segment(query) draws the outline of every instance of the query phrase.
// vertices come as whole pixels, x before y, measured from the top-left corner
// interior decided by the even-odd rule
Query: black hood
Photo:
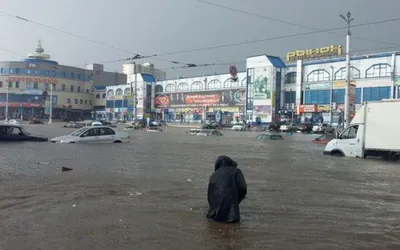
[[[225,166],[237,167],[237,162],[236,162],[229,157],[227,156],[219,156],[216,161],[215,164],[215,171],[220,168],[220,167]]]

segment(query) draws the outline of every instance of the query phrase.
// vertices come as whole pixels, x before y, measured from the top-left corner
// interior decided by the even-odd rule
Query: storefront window
[[[222,88],[221,83],[220,81],[216,80],[211,80],[208,84],[208,89],[220,89]]]
[[[285,84],[292,84],[296,83],[297,77],[297,73],[295,72],[289,72],[291,73],[287,73],[285,76]]]
[[[191,90],[202,90],[203,88],[203,83],[199,81],[195,81],[197,82],[193,82],[191,86]]]
[[[315,70],[309,73],[307,77],[307,81],[309,82],[324,81],[329,81],[330,79],[330,75],[326,70],[318,69],[320,70]]]
[[[177,89],[179,91],[188,91],[189,89],[189,85],[186,83],[179,83]]]
[[[343,67],[336,71],[335,75],[335,79],[338,80],[343,80],[347,78],[347,71],[346,67]],[[351,67],[351,79],[359,79],[360,77],[360,72],[357,68],[353,67]]]

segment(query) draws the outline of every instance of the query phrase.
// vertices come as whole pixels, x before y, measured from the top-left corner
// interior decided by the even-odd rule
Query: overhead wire
[[[309,26],[296,23],[279,19],[266,16],[237,9],[231,7],[218,4],[209,2],[204,0],[194,0],[194,1],[216,7],[229,10],[235,12],[247,15],[256,17],[273,21],[298,27],[315,30],[337,35],[343,36],[342,34],[335,32],[329,31],[325,31],[321,29]],[[352,35],[352,38],[374,42],[381,43],[396,45],[400,46],[400,44],[396,43],[382,41],[373,39],[360,37]]]

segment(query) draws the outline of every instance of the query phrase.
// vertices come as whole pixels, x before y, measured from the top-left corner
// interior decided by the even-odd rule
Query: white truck
[[[336,138],[330,141],[326,146],[324,153],[328,155],[366,158],[369,157],[380,157],[386,160],[400,161],[400,132],[399,128],[400,120],[400,100],[385,100],[378,102],[366,102],[358,111],[348,127],[340,133],[337,133]]]

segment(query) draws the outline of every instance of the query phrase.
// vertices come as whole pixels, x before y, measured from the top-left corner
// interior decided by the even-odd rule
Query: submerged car
[[[147,128],[147,132],[162,132],[161,128],[158,126],[152,125],[154,126],[150,126]]]
[[[92,126],[88,127],[84,127],[74,131],[68,135],[52,138],[50,141],[54,143],[120,143],[129,141],[129,135],[125,132],[117,132],[111,128],[106,126]]]
[[[217,130],[209,129],[202,129],[201,131],[196,134],[196,135],[201,136],[222,136],[223,134]]]
[[[261,134],[256,136],[256,139],[261,140],[281,140],[285,139],[280,135],[272,134]]]
[[[45,142],[49,141],[47,137],[37,136],[32,135],[25,130],[22,126],[14,125],[0,125],[0,141],[30,141]]]
[[[245,125],[246,127],[245,123],[241,122],[238,122],[234,123],[234,124],[232,128],[232,131],[244,131],[245,129]]]
[[[197,133],[198,133],[202,130],[200,129],[191,129],[186,133],[189,135],[197,135]]]
[[[322,135],[318,137],[313,140],[311,141],[316,144],[327,145],[331,140],[335,139],[335,135],[331,134],[326,134]]]
[[[315,124],[312,129],[313,132],[316,133],[334,133],[335,129],[330,125],[325,123],[321,124]]]
[[[85,124],[78,122],[70,122],[66,124],[62,127],[69,128],[81,128],[85,126]]]

